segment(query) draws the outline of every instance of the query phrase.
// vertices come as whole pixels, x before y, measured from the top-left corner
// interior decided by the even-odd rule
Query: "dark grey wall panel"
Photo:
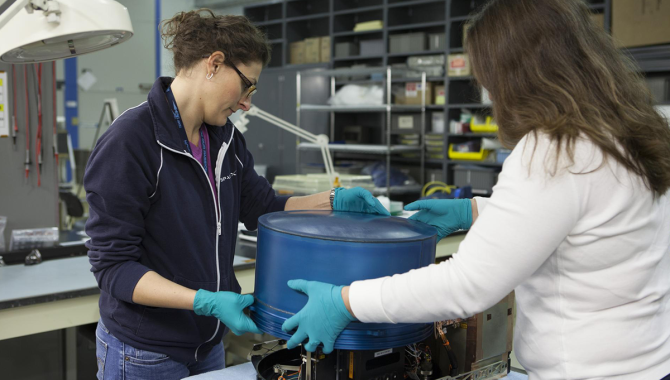
[[[244,133],[248,148],[254,157],[256,164],[268,165],[268,179],[271,183],[276,175],[296,174],[296,136],[256,117],[249,116],[248,131]],[[259,92],[252,98],[252,103],[261,109],[294,124],[296,123],[296,69],[268,69],[262,73]],[[304,78],[302,88],[303,101],[307,103],[325,104],[328,97],[328,79],[323,77]],[[328,113],[312,113],[302,112],[301,127],[315,134],[323,133],[328,135]],[[309,153],[301,152],[301,162],[322,162],[320,153]]]
[[[19,130],[15,146],[11,137],[0,139],[0,215],[9,217],[5,235],[6,248],[8,248],[11,231],[15,229],[50,227],[58,227],[58,190],[56,164],[53,154],[53,116],[52,63],[44,63],[42,70],[42,102],[43,124],[42,131],[43,162],[41,174],[41,186],[38,186],[37,169],[35,154],[38,125],[37,100],[37,85],[35,79],[34,65],[16,65],[17,83],[17,119]],[[30,140],[31,164],[29,177],[26,182],[24,169],[26,132],[25,99],[26,89],[23,78],[26,68],[28,72],[28,85],[30,124]],[[8,72],[7,96],[10,98],[8,103],[10,120],[13,113],[13,83],[10,65],[0,64],[0,70]]]

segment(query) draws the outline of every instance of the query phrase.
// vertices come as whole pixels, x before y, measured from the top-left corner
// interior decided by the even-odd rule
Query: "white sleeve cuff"
[[[382,278],[353,282],[350,287],[349,294],[349,303],[356,318],[362,322],[369,323],[396,323],[388,317],[383,306],[382,290],[384,282],[391,277],[384,277]]]
[[[478,197],[474,197],[473,199],[476,201],[478,214],[481,215],[481,214],[488,203],[489,199],[490,198]]]

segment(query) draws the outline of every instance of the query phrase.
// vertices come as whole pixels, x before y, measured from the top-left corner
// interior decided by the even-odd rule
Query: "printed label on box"
[[[462,57],[458,57],[453,59],[450,61],[450,68],[453,69],[457,70],[458,69],[464,69],[466,65],[466,60]]]
[[[413,116],[399,116],[398,119],[398,128],[401,129],[411,129],[414,127],[413,122]]]
[[[411,82],[406,84],[405,95],[407,97],[416,97],[417,95],[417,83],[413,83]]]
[[[418,95],[418,91],[423,91],[422,87],[421,82],[408,82],[407,84],[406,82],[405,95],[407,97],[417,97]]]

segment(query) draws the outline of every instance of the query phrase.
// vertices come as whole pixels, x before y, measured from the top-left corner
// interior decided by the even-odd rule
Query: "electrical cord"
[[[27,76],[28,66],[25,66],[24,71],[24,78],[25,98],[25,102],[26,126],[25,130],[26,138],[25,167],[25,175],[26,185],[28,182],[31,162],[30,159],[30,130],[29,107],[29,100],[27,80]]]
[[[59,162],[57,126],[57,108],[56,85],[56,64],[54,60],[52,63],[52,100],[53,106],[52,110],[53,118],[53,135],[52,146],[53,154],[55,161],[55,165],[53,165],[55,186],[58,190],[59,186]],[[58,193],[55,193],[55,200],[57,221],[60,221],[61,208],[60,206]]]
[[[38,119],[38,126],[36,138],[36,160],[38,164],[38,169],[37,173],[38,179],[38,187],[42,186],[41,185],[41,181],[42,163],[43,165],[42,156],[43,151],[42,142],[42,96],[41,92],[42,72],[42,63],[38,63],[40,64],[35,64],[34,68],[35,72],[34,72],[36,81],[37,89],[36,93],[37,97]]]
[[[425,184],[422,190],[422,197],[426,197],[431,195],[437,192],[441,192],[451,194],[452,190],[456,190],[458,188],[455,186],[450,186],[443,182],[437,181],[433,181]]]
[[[448,359],[450,368],[449,367],[449,372],[450,376],[454,376],[458,374],[458,364],[456,356],[452,349],[444,331],[442,330],[447,328],[443,324],[443,322],[436,322],[435,327],[436,330],[443,342],[443,346],[447,354]]]
[[[55,60],[52,64],[52,80],[53,84],[52,89],[53,89],[52,93],[53,107],[52,111],[53,115],[53,143],[52,141],[53,154],[56,161],[56,169],[58,166],[59,162],[59,155],[57,145],[58,141],[57,140],[57,104],[56,89],[57,91],[56,82],[56,65]]]
[[[13,98],[12,97],[13,109],[12,120],[13,126],[12,133],[13,143],[16,148],[17,134],[18,134],[17,113],[17,97],[16,92],[17,94],[16,71],[16,67],[13,63],[12,68],[12,72],[13,78],[12,82]]]

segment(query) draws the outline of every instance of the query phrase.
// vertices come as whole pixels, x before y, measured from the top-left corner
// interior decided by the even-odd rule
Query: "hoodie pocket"
[[[216,327],[217,322],[216,318],[210,317],[198,316],[191,310],[187,310],[164,308],[146,307],[142,315],[142,319],[137,330],[137,336],[157,342],[170,343],[192,344],[196,345],[209,338]],[[217,285],[216,281],[210,282],[202,282],[190,280],[177,276],[172,280],[176,283],[194,290],[203,289],[210,291],[216,291]]]

